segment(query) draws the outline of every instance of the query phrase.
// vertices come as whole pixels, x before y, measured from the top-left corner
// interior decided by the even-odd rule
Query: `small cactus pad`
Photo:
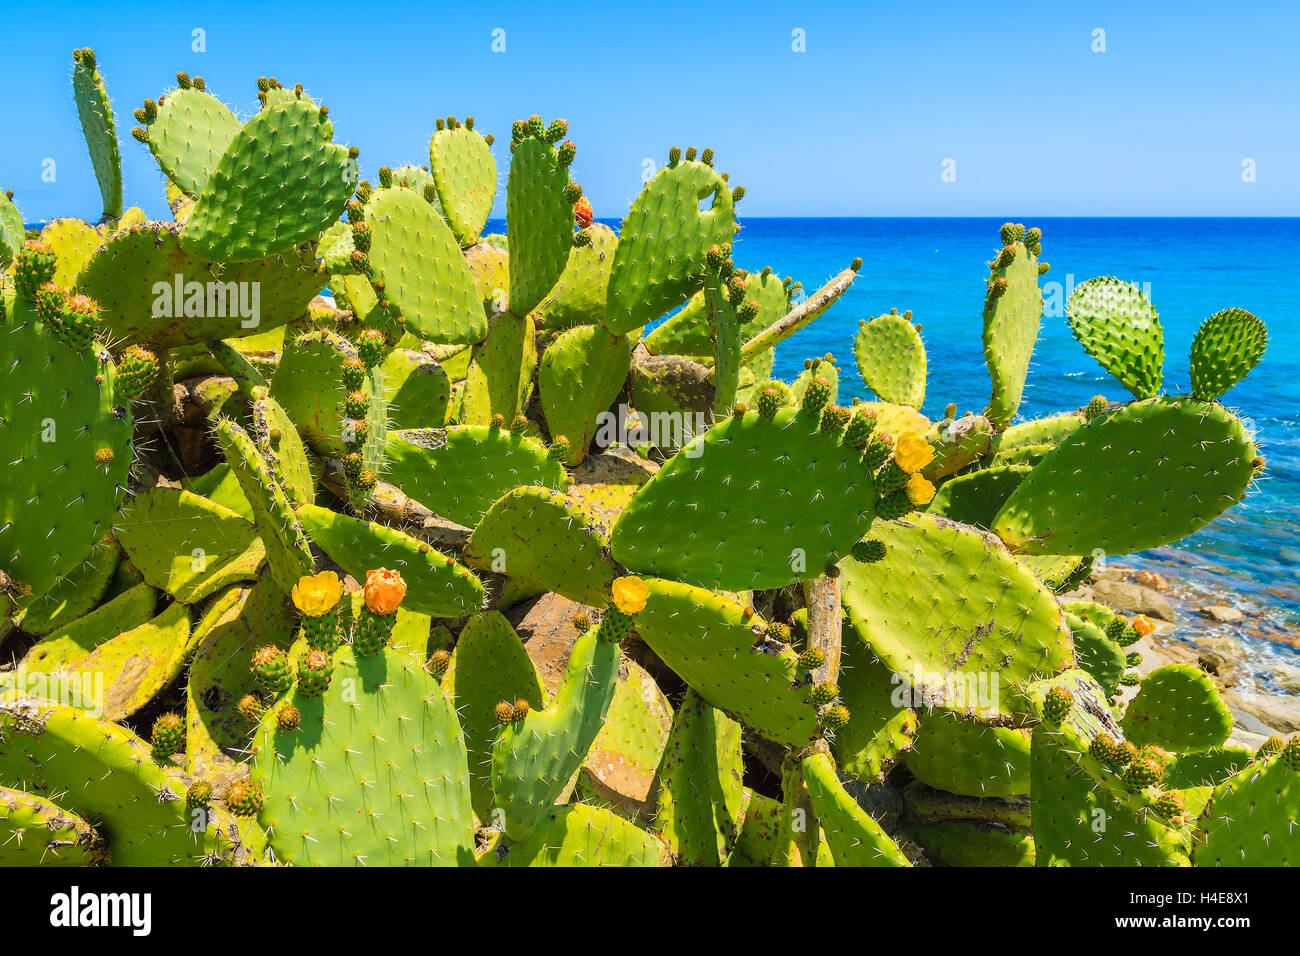
[[[1263,322],[1244,309],[1232,308],[1215,313],[1202,324],[1195,336],[1191,351],[1191,374],[1192,394],[1197,398],[1208,401],[1216,400],[1244,378],[1262,358],[1268,342],[1267,330]]]
[[[549,705],[503,727],[492,749],[492,782],[496,808],[504,812],[504,831],[511,840],[526,840],[544,825],[556,801],[583,760],[599,732],[615,691],[621,656],[618,644],[600,640],[594,627],[581,634],[573,644],[563,680]]]
[[[89,56],[81,55],[83,51],[74,51],[73,90],[84,138],[88,148],[103,202],[103,218],[107,220],[120,218],[123,209],[120,149],[112,106],[93,53]]]
[[[377,190],[366,205],[366,222],[371,226],[372,240],[369,255],[372,282],[383,284],[381,298],[389,302],[389,310],[405,319],[406,327],[426,340],[438,343],[471,344],[482,340],[489,331],[472,272],[453,233],[430,204],[410,189],[394,188]]]
[[[87,820],[41,796],[6,787],[0,785],[0,867],[37,866],[98,866],[109,862],[109,853],[105,842]]]
[[[415,866],[451,866],[472,863],[473,831],[466,753],[455,712],[434,678],[403,651],[388,650],[358,659],[346,645],[335,652],[333,681],[323,696],[306,697],[294,689],[285,700],[301,711],[300,727],[287,733],[278,727],[274,710],[263,716],[253,749],[252,779],[265,793],[260,815],[277,858],[296,865]]]
[[[582,325],[565,330],[546,348],[538,369],[539,395],[547,423],[553,435],[562,434],[569,439],[570,451],[566,465],[576,465],[585,457],[593,439],[598,435],[600,413],[607,411],[622,389],[631,365],[632,345],[628,337],[611,335],[603,326]]]
[[[983,314],[983,346],[992,384],[992,395],[985,415],[997,428],[1005,428],[1014,417],[1019,407],[1043,312],[1042,295],[1039,285],[1038,251],[1019,240],[1003,236],[1005,244],[998,258],[991,264]]]
[[[1221,406],[1180,398],[1160,398],[1134,403],[1076,430],[1034,468],[1013,492],[994,520],[993,530],[1014,549],[1028,554],[1090,554],[1095,548],[1116,555],[1152,548],[1187,537],[1243,498],[1254,475],[1255,447],[1240,420]],[[1188,486],[1198,489],[1193,497],[1183,493]]]
[[[792,746],[806,746],[818,733],[816,710],[799,681],[797,656],[788,646],[766,638],[761,619],[746,616],[746,609],[731,599],[697,587],[658,579],[645,579],[650,592],[644,610],[636,615],[636,630],[647,645],[708,703],[775,741]]]
[[[509,301],[512,312],[520,316],[528,314],[547,294],[564,272],[573,244],[573,201],[565,197],[569,183],[568,166],[562,162],[556,148],[542,138],[528,136],[516,144],[512,153],[507,186],[507,218],[511,225],[508,231],[509,249]]]
[[[713,245],[729,244],[734,239],[735,215],[732,193],[725,181],[712,167],[696,160],[678,161],[660,169],[635,200],[623,224],[608,285],[605,322],[611,332],[621,335],[660,317],[687,301],[701,285],[706,251]],[[713,196],[709,209],[700,210],[701,200]]]
[[[359,581],[364,581],[367,571],[378,566],[399,571],[409,587],[404,607],[414,611],[441,617],[459,617],[476,611],[483,602],[483,585],[473,573],[426,543],[393,528],[341,514],[310,504],[297,509],[297,517],[308,537],[345,571]]]
[[[854,344],[854,352],[859,372],[865,384],[883,401],[920,408],[924,402],[927,370],[926,352],[918,329],[911,320],[911,312],[901,317],[896,310],[891,314],[882,315],[861,323]]]
[[[1164,353],[1163,331],[1155,308],[1141,288],[1113,277],[1099,277],[1080,284],[1072,292],[1066,306],[1067,317],[1074,336],[1094,358],[1138,399],[1151,398],[1158,393],[1162,382]]]
[[[0,569],[29,589],[32,598],[46,593],[61,576],[79,567],[108,529],[122,500],[131,463],[132,415],[114,395],[115,370],[108,353],[97,347],[71,351],[40,321],[31,305],[21,297],[9,303],[10,314],[0,339],[0,368],[5,369],[0,390],[0,444],[5,448],[5,467],[0,470]]]
[[[875,484],[857,449],[844,441],[842,434],[821,431],[819,417],[786,407],[769,420],[755,411],[717,424],[674,457],[634,496],[611,531],[612,556],[630,569],[674,577],[703,586],[736,590],[780,587],[818,575],[866,533],[874,517]]]
[[[1197,667],[1187,664],[1171,664],[1155,669],[1146,675],[1136,696],[1129,704],[1122,723],[1125,736],[1137,745],[1154,744],[1178,752],[1199,752],[1224,744],[1232,731],[1233,719],[1213,680]]]
[[[607,554],[606,532],[601,522],[574,499],[547,488],[525,487],[512,490],[495,502],[474,530],[468,544],[468,559],[475,566],[521,577],[586,605],[599,606],[608,602],[610,584],[619,572]]]
[[[1070,633],[1053,594],[991,537],[965,525],[926,515],[915,515],[904,521],[877,526],[874,532],[887,545],[884,559],[873,564],[861,564],[848,557],[841,563],[843,600],[854,632],[894,671],[908,676],[914,693],[953,709],[1023,713],[1025,708],[1016,688],[1044,673],[1054,673],[1072,662]],[[961,690],[959,699],[946,700],[949,690]],[[998,690],[991,688],[991,677],[997,676]],[[941,686],[925,686],[927,677]]]
[[[906,756],[907,767],[917,779],[939,790],[976,797],[1011,797],[1030,792],[1030,734],[1018,728],[985,726],[961,719],[953,714],[936,710],[922,719],[911,749]]]
[[[306,102],[293,101],[261,111],[249,121],[231,143],[207,181],[180,235],[182,248],[199,258],[241,261],[260,259],[291,249],[296,244],[318,238],[340,215],[357,182],[357,164],[346,147],[331,144],[333,126],[320,110]]]
[[[167,94],[157,106],[152,120],[147,120],[147,144],[163,172],[185,195],[197,197],[203,190],[212,172],[219,164],[231,142],[239,135],[241,124],[232,111],[209,92],[190,87],[175,90]]]
[[[447,222],[462,246],[470,246],[477,242],[493,205],[497,176],[496,164],[489,147],[480,133],[460,123],[453,128],[435,130],[430,143],[430,168],[440,204]]]

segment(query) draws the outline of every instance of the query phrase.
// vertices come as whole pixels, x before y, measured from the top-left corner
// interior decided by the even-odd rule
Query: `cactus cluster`
[[[909,865],[1283,864],[1300,862],[1292,835],[1300,805],[1300,742],[1273,741],[1257,754],[1227,745],[1233,722],[1212,681],[1192,667],[1164,667],[1138,681],[1134,645],[1151,623],[1064,598],[1100,552],[1122,554],[1179,540],[1241,501],[1264,466],[1251,433],[1220,400],[1263,356],[1264,324],[1240,308],[1211,316],[1192,344],[1192,394],[1161,394],[1164,336],[1151,300],[1118,278],[1077,287],[1067,310],[1074,335],[1136,398],[1028,421],[1016,419],[1041,318],[1042,232],[1007,223],[990,263],[982,328],[992,396],[983,412],[925,417],[928,364],[920,326],[898,309],[862,322],[852,344],[859,374],[877,400],[840,404],[842,368],[826,354],[790,382],[771,378],[775,347],[825,313],[855,280],[859,259],[809,296],[791,279],[735,266],[736,188],[709,151],[672,149],[615,231],[600,222],[573,176],[577,153],[564,120],[520,119],[499,147],[469,119],[438,119],[425,165],[379,166],[376,184],[359,179],[358,149],[335,143],[327,107],[269,77],[257,81],[260,110],[244,123],[196,76],[137,108],[134,131],[165,175],[173,222],[123,208],[116,122],[93,51],[75,52],[74,93],[105,209],[97,225],[62,218],[29,237],[9,195],[0,200],[0,443],[0,636],[15,665],[0,672],[0,865]],[[904,812],[873,817],[858,796],[887,775],[904,789]],[[484,235],[501,161],[507,163],[507,236]]]

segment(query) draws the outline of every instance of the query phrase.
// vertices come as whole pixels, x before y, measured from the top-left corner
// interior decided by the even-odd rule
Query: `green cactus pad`
[[[1164,344],[1162,328],[1154,306],[1139,286],[1111,277],[1098,277],[1074,287],[1066,306],[1066,315],[1074,336],[1094,358],[1138,399],[1153,398],[1159,391],[1163,377]]]
[[[122,499],[131,462],[132,418],[126,406],[114,398],[114,366],[106,351],[89,348],[74,353],[42,326],[30,304],[20,297],[10,304],[0,340],[0,366],[6,370],[0,392],[0,443],[5,449],[6,468],[0,470],[0,568],[37,597],[50,590],[60,578],[81,566],[104,535]]]
[[[83,133],[90,155],[103,202],[103,218],[107,220],[120,217],[123,209],[121,162],[120,150],[112,106],[93,54],[87,58],[74,53],[75,64],[72,77],[74,96]]]
[[[601,607],[609,601],[610,584],[619,571],[608,555],[606,531],[598,518],[573,498],[548,488],[524,487],[511,490],[491,506],[470,537],[466,559],[473,565],[513,576],[520,576],[578,602]]]
[[[334,332],[319,330],[288,338],[285,343],[281,358],[270,384],[270,393],[296,427],[304,441],[318,454],[340,456],[345,451],[341,433],[344,418],[343,401],[346,391],[342,378],[344,361],[357,355],[355,346]],[[369,405],[374,404],[374,380],[368,375],[361,386]]]
[[[515,841],[499,836],[478,855],[478,866],[485,867],[668,866],[670,859],[667,847],[659,838],[610,812],[597,806],[579,805],[552,808],[529,838]]]
[[[992,395],[985,415],[997,428],[1005,428],[1014,417],[1019,407],[1043,312],[1037,253],[1031,251],[1018,240],[1008,246],[1015,253],[1010,262],[992,267],[983,315],[983,346],[992,384]],[[996,288],[1003,288],[1002,294],[995,294]]]
[[[1165,825],[1154,813],[1136,811],[1120,801],[1073,760],[1068,743],[1040,726],[1033,733],[1031,763],[1032,817],[1037,866],[1188,866],[1189,861],[1184,842],[1178,833]]]
[[[445,368],[426,353],[399,349],[393,350],[380,367],[380,376],[389,410],[389,427],[396,429],[446,427],[451,410],[452,386]]]
[[[531,486],[562,490],[568,481],[561,466],[547,457],[546,449],[537,440],[501,429],[479,426],[460,426],[443,430],[427,429],[390,432],[386,453],[388,461],[387,479],[440,516],[474,528],[496,500],[514,487]]]
[[[985,417],[973,415],[954,420],[946,419],[935,423],[924,436],[935,452],[934,460],[922,470],[923,476],[934,482],[952,475],[974,463],[986,454],[992,441],[993,426]]]
[[[187,709],[185,759],[186,771],[197,778],[227,782],[245,775],[244,761],[253,725],[237,710],[240,699],[258,689],[250,667],[253,652],[270,643],[288,652],[298,629],[298,617],[268,572],[263,574],[254,584],[232,587],[209,604],[194,630],[195,645],[186,683]]]
[[[743,808],[735,845],[725,865],[729,867],[758,867],[768,865],[776,850],[780,834],[782,807],[781,802],[746,788],[743,792]]]
[[[1053,595],[990,536],[964,525],[927,515],[917,515],[906,520],[877,525],[872,534],[886,543],[884,560],[866,565],[847,557],[841,564],[843,601],[854,630],[893,671],[905,675],[915,691],[950,709],[1024,713],[1025,706],[1018,689],[1027,682],[1058,671],[1072,664],[1070,633]]]
[[[20,249],[25,239],[25,229],[23,217],[10,198],[4,192],[0,192],[0,266],[7,267]]]
[[[167,592],[183,605],[194,603],[233,583],[255,578],[267,554],[254,525],[231,510],[180,488],[158,487],[137,493],[125,507],[114,531],[129,560],[149,584]]]
[[[0,786],[0,867],[44,866],[48,867],[97,866],[109,862],[107,845],[88,821],[41,796]]]
[[[204,186],[179,238],[183,249],[202,259],[240,261],[259,260],[289,250],[299,243],[315,240],[339,217],[357,182],[357,165],[346,147],[332,144],[333,124],[315,107],[301,100],[264,109],[249,121],[230,144]]]
[[[538,371],[539,397],[551,436],[562,435],[568,438],[570,451],[566,464],[575,466],[584,458],[599,429],[598,415],[608,410],[623,388],[631,364],[632,346],[627,337],[611,335],[603,326],[581,325],[563,331],[545,350]]]
[[[1181,752],[1199,752],[1224,744],[1233,729],[1233,718],[1212,679],[1197,667],[1186,664],[1171,664],[1157,668],[1145,676],[1136,697],[1129,704],[1121,725],[1126,737],[1137,745],[1155,744],[1169,750]]]
[[[937,491],[928,508],[929,513],[985,529],[989,528],[1006,501],[1032,469],[1028,465],[989,467],[954,477],[943,483]]]
[[[333,677],[323,697],[304,697],[296,687],[285,699],[302,713],[300,728],[288,732],[278,729],[273,711],[264,716],[253,749],[252,780],[265,791],[260,815],[277,858],[295,865],[433,866],[467,865],[472,862],[473,823],[465,749],[455,712],[432,676],[404,651],[385,650],[375,656],[356,658],[350,646],[335,651]]]
[[[1183,789],[1197,787],[1216,787],[1242,771],[1257,759],[1257,752],[1253,749],[1231,745],[1208,749],[1202,752],[1176,755],[1167,768],[1163,784],[1170,789]]]
[[[554,804],[585,757],[599,731],[614,694],[621,654],[617,644],[600,638],[594,626],[578,637],[571,650],[564,678],[551,703],[543,710],[531,710],[526,716],[503,727],[492,748],[492,782],[495,810],[501,811],[504,832],[512,840],[526,840],[544,827]]]
[[[997,437],[992,444],[993,450],[1000,453],[1008,452],[1028,446],[1050,445],[1055,447],[1085,422],[1084,416],[1076,413],[1063,413],[1019,423],[1008,428]]]
[[[1160,398],[1131,404],[1074,432],[1040,463],[1014,491],[994,520],[993,530],[1014,549],[1029,554],[1089,554],[1098,548],[1109,554],[1125,554],[1177,541],[1202,527],[1244,496],[1253,476],[1255,447],[1240,420],[1219,405],[1179,398]],[[1188,486],[1197,489],[1194,498],[1182,493]]]
[[[1067,613],[1066,618],[1071,629],[1076,658],[1080,668],[1090,673],[1109,697],[1118,693],[1120,679],[1127,668],[1124,650],[1114,641],[1109,638],[1102,626]]]
[[[741,726],[714,708],[693,691],[688,692],[677,710],[658,770],[658,801],[655,826],[673,853],[678,865],[721,866],[734,846],[743,804]]]
[[[243,845],[251,838],[246,828],[222,813],[211,814],[206,828],[194,828],[184,800],[187,780],[160,767],[151,756],[150,745],[122,726],[89,716],[77,709],[24,699],[0,699],[0,784],[32,791],[37,783],[45,791],[59,794],[60,806],[99,823],[99,832],[109,844],[113,866],[143,866],[206,865],[234,862],[247,856]]]
[[[415,611],[441,617],[459,617],[476,611],[483,603],[483,585],[470,571],[429,545],[397,529],[351,517],[309,504],[298,508],[297,517],[308,537],[345,571],[361,582],[371,568],[383,567],[399,571],[408,585],[408,593],[404,606]]]
[[[792,746],[807,746],[818,734],[817,713],[799,679],[797,656],[788,646],[762,637],[762,622],[756,617],[746,620],[743,607],[731,599],[697,587],[658,579],[646,579],[649,595],[645,609],[636,616],[636,631],[650,648],[708,703],[749,727],[778,742]]]
[[[391,304],[390,310],[404,319],[407,328],[429,342],[471,344],[482,340],[489,330],[471,270],[451,230],[429,203],[409,189],[378,189],[367,204],[365,216],[373,234],[369,257],[372,281],[384,283],[383,295]]]
[[[879,825],[845,790],[838,777],[832,760],[825,754],[815,754],[802,760],[803,778],[814,810],[824,833],[836,866],[869,867],[906,867],[911,865],[898,846]]]
[[[956,867],[1027,867],[1035,865],[1035,845],[1031,835],[1023,831],[981,822],[941,821],[936,823],[908,824],[906,831],[907,836],[922,847],[930,860]]]
[[[116,540],[110,536],[97,543],[83,564],[59,580],[51,590],[34,601],[22,614],[21,625],[25,633],[39,636],[51,633],[91,612],[105,595],[117,569],[121,552]]]
[[[1192,394],[1197,398],[1209,401],[1216,400],[1238,383],[1258,364],[1267,346],[1268,336],[1264,323],[1252,314],[1243,309],[1234,308],[1221,311],[1206,319],[1196,333],[1191,350],[1191,374]]]
[[[1273,756],[1251,764],[1215,788],[1201,821],[1205,841],[1195,848],[1193,859],[1197,866],[1229,866],[1278,867],[1295,866],[1300,858],[1295,838],[1300,822],[1300,773],[1286,766],[1281,757]]]
[[[93,652],[95,648],[122,633],[144,624],[154,617],[157,601],[157,593],[147,585],[140,583],[107,601],[86,615],[61,627],[32,646],[20,663],[16,676],[19,680],[24,673],[49,673],[63,669],[67,663],[83,658]]]
[[[430,168],[444,216],[462,246],[470,246],[477,242],[493,205],[497,179],[496,165],[489,147],[480,133],[459,124],[456,128],[435,130],[430,143]]]
[[[472,616],[459,636],[451,665],[443,678],[443,686],[459,714],[468,755],[471,796],[474,810],[481,820],[489,821],[494,803],[491,780],[491,752],[501,728],[494,715],[494,706],[503,701],[527,700],[533,710],[541,710],[548,702],[540,677],[518,636],[505,617],[494,610]]]
[[[239,135],[242,125],[231,110],[210,93],[191,87],[169,92],[158,106],[156,116],[148,125],[148,147],[164,173],[184,194],[196,197],[201,194],[213,170],[217,168],[231,143]]]
[[[842,442],[840,435],[820,432],[818,419],[787,407],[767,421],[754,411],[719,423],[671,459],[632,499],[611,531],[612,556],[630,569],[674,577],[691,583],[732,590],[780,587],[818,575],[865,534],[875,516],[875,485],[857,450]]]
[[[844,634],[842,644],[839,682],[840,700],[850,711],[849,723],[835,732],[831,742],[833,752],[843,772],[869,782],[880,780],[899,756],[910,748],[918,727],[917,713],[910,707],[897,701],[900,683],[889,670],[865,645],[850,634]]]
[[[272,474],[269,465],[257,449],[253,441],[241,427],[227,419],[216,423],[215,437],[253,510],[256,527],[266,550],[268,564],[279,587],[287,594],[303,575],[314,572],[314,562],[307,537],[299,524],[287,495]]]
[[[102,307],[104,326],[116,344],[146,343],[159,347],[199,343],[271,330],[303,316],[322,284],[311,249],[294,248],[264,259],[235,263],[211,263],[195,258],[181,248],[177,224],[158,222],[140,224],[107,239],[77,278],[77,290],[93,297]],[[160,294],[159,283],[168,290]]]
[[[559,279],[533,311],[538,327],[551,331],[560,331],[578,325],[603,324],[605,313],[606,291],[618,240],[618,234],[604,224],[595,223],[586,230],[591,237],[591,243],[571,249],[567,265]]]
[[[711,356],[714,349],[713,334],[703,293],[699,291],[679,311],[659,325],[645,337],[645,346],[654,355],[676,354],[690,356]],[[786,313],[788,306],[787,290],[775,273],[752,272],[745,276],[745,300],[755,302],[759,308],[757,316],[741,325],[741,341],[747,341],[777,321]]]
[[[673,719],[673,709],[653,678],[645,669],[625,655],[620,665],[620,677],[603,725],[583,764],[578,784],[584,799],[613,809],[629,819],[638,820],[654,813],[656,797],[656,770],[662,763]]]
[[[486,425],[498,414],[508,423],[525,410],[532,390],[534,370],[537,360],[535,329],[531,317],[519,318],[509,312],[490,319],[487,337],[473,347],[464,390],[464,401],[459,420],[462,425]]]
[[[1030,734],[1018,728],[984,726],[963,720],[953,714],[937,711],[922,719],[911,750],[906,757],[907,767],[917,779],[937,789],[964,795],[980,797],[1010,797],[1028,793],[1030,788]]]
[[[518,143],[512,154],[507,187],[507,211],[509,248],[510,308],[517,315],[526,315],[544,298],[564,272],[573,242],[574,206],[564,195],[569,184],[568,167],[558,161],[556,149],[543,140],[530,137]]]
[[[59,670],[81,681],[103,682],[102,717],[119,721],[135,713],[147,704],[180,673],[193,646],[191,623],[187,608],[177,603],[170,606],[156,617],[99,645],[86,657],[66,662]]]
[[[881,315],[861,323],[854,342],[854,351],[858,369],[866,386],[883,401],[919,408],[924,404],[927,370],[926,351],[919,332],[908,316],[900,316],[895,309],[893,314]]]
[[[702,284],[705,255],[710,246],[732,243],[735,224],[734,204],[730,188],[712,167],[696,161],[683,161],[661,168],[635,200],[622,226],[607,290],[605,324],[614,334],[623,334],[660,317],[687,301]],[[709,209],[701,211],[700,202],[712,195]]]

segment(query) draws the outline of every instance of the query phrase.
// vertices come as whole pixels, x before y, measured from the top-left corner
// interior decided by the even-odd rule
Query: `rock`
[[[1214,605],[1198,608],[1197,613],[1203,617],[1219,623],[1229,624],[1241,622],[1244,617],[1243,612],[1233,607],[1222,605]]]
[[[1288,735],[1300,729],[1300,697],[1269,696],[1241,693],[1230,689],[1222,691],[1222,697],[1232,710],[1235,718],[1243,725],[1243,729],[1268,736],[1274,734]]]
[[[1177,620],[1177,615],[1171,603],[1153,589],[1136,584],[1118,581],[1097,580],[1092,587],[1094,599],[1117,611],[1127,614],[1141,614],[1171,622]]]
[[[1143,569],[1133,573],[1132,577],[1132,581],[1137,584],[1161,592],[1169,591],[1169,584],[1166,578],[1162,574]]]
[[[1198,665],[1207,673],[1214,677],[1220,685],[1231,683],[1235,674],[1236,669],[1233,661],[1225,655],[1213,650],[1202,650],[1197,660]]]

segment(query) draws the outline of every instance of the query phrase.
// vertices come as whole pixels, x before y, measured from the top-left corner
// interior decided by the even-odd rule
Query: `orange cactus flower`
[[[304,575],[292,588],[291,595],[294,605],[302,615],[309,617],[320,617],[332,611],[342,597],[343,585],[335,572],[327,570],[314,575]]]
[[[381,616],[389,616],[396,612],[406,594],[407,586],[399,572],[385,569],[375,569],[368,572],[364,588],[364,596],[366,607],[374,614]]]
[[[1132,625],[1139,635],[1144,637],[1156,630],[1156,624],[1144,614],[1138,614],[1133,618]]]

